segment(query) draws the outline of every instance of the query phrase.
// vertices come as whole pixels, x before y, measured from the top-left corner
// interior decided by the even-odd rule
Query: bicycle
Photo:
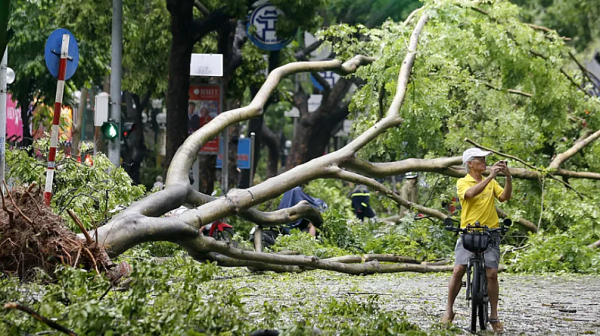
[[[494,229],[490,229],[486,226],[481,226],[478,221],[473,225],[468,224],[465,228],[455,227],[454,220],[449,217],[444,220],[446,230],[458,233],[462,233],[463,247],[474,254],[469,259],[467,266],[466,299],[470,301],[471,309],[471,332],[476,333],[477,322],[479,319],[480,330],[486,330],[486,326],[488,322],[488,318],[489,298],[487,290],[487,280],[484,255],[489,246],[491,239],[491,234],[495,232],[503,233],[507,232],[512,224],[511,219],[504,219],[502,226]]]

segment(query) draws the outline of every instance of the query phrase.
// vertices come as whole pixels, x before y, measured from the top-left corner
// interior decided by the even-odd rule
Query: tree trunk
[[[193,19],[193,1],[189,0],[167,0],[167,7],[171,15],[171,26],[172,40],[170,52],[168,86],[166,101],[167,113],[167,132],[166,155],[162,165],[167,169],[176,151],[183,143],[187,137],[187,106],[189,98],[190,74],[190,65],[192,49],[194,43],[193,37],[189,31],[189,26]]]
[[[278,172],[279,154],[279,139],[275,133],[265,124],[263,122],[262,134],[262,138],[264,142],[268,149],[267,172],[267,179],[271,177],[276,176]]]
[[[308,113],[308,99],[309,95],[302,93],[297,94],[295,100],[296,107],[300,110],[301,115],[297,123],[290,153],[286,163],[286,170],[290,170],[294,167],[307,162],[324,154],[331,138],[333,131],[337,124],[345,119],[348,114],[348,104],[341,102],[352,84],[349,80],[341,79],[336,84],[329,94],[325,94],[322,105],[313,113]]]
[[[127,117],[126,121],[134,123],[134,129],[130,131],[126,137],[124,137],[124,147],[121,153],[123,160],[122,166],[136,184],[140,184],[140,177],[139,170],[145,156],[146,150],[144,139],[142,117],[143,111],[148,103],[150,95],[149,92],[143,101],[140,101],[138,96],[130,92],[125,92],[125,99],[127,110]]]
[[[215,168],[217,156],[215,155],[200,155],[198,159],[199,161],[199,191],[207,195],[211,195],[214,190],[214,184],[216,180]]]
[[[23,99],[19,101],[21,111],[21,115],[23,131],[23,135],[21,144],[24,148],[30,146],[33,144],[33,140],[32,135],[30,131],[30,124],[29,103],[29,99]]]

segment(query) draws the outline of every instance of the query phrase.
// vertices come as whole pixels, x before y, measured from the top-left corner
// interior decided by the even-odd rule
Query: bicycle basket
[[[462,235],[463,247],[469,251],[475,253],[481,253],[486,251],[490,242],[490,238],[489,234],[480,232],[475,232],[471,233],[466,233]]]

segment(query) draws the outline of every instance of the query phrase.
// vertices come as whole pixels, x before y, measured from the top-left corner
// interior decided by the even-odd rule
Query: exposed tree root
[[[94,242],[90,243],[82,240],[67,228],[62,218],[52,212],[51,208],[43,204],[39,195],[39,189],[34,193],[31,187],[29,190],[19,189],[8,191],[8,195],[2,195],[3,203],[0,219],[0,271],[18,276],[21,280],[26,281],[35,277],[37,268],[52,276],[58,265],[69,265],[99,272],[98,266],[106,271],[112,267],[112,263],[103,248]]]

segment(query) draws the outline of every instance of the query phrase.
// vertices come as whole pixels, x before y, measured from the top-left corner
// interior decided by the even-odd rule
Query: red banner
[[[221,88],[217,85],[198,85],[190,86],[189,95],[190,97],[188,105],[188,135],[194,132],[205,125],[217,116],[221,111]],[[209,141],[201,148],[200,153],[205,154],[217,154],[219,150],[219,141],[217,136],[215,139]]]

